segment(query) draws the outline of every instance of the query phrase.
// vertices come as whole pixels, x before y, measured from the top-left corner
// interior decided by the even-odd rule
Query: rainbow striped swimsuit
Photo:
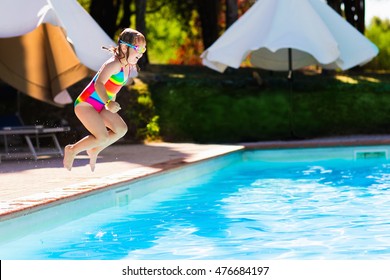
[[[98,76],[99,72],[98,72],[91,81],[77,98],[75,101],[74,106],[82,102],[86,102],[92,105],[98,112],[102,111],[105,105],[99,96],[95,89],[95,82]],[[112,75],[106,83],[105,86],[106,91],[109,98],[111,100],[127,82],[128,77],[125,77],[123,67],[121,67],[121,71],[116,74]],[[133,72],[133,69],[130,69],[130,73]],[[135,75],[129,75],[130,77]]]

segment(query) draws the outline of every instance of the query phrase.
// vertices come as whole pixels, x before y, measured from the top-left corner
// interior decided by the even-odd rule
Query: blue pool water
[[[18,239],[0,243],[0,259],[7,259],[167,259],[373,259],[390,259],[390,161],[377,153],[370,159],[357,159],[356,154],[351,158],[324,158],[312,159],[310,153],[302,157],[302,150],[293,156],[287,151],[269,151],[265,157],[259,152],[236,153],[224,164],[219,161],[220,168],[211,173],[203,171],[196,175],[200,167],[176,172],[163,178],[156,178],[143,187],[152,184],[154,190],[135,197],[116,193],[115,204],[58,225],[48,225]],[[83,208],[101,203],[101,199],[90,198],[90,202],[80,203]],[[177,183],[173,185],[162,183],[170,176],[176,176]],[[178,180],[178,175],[195,172],[191,179]],[[326,148],[320,155],[327,155]],[[208,166],[215,166],[211,160]]]

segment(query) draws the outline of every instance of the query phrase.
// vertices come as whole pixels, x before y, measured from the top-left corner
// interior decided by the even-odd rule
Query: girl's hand
[[[109,102],[105,107],[107,110],[113,113],[117,113],[121,108],[119,104],[120,103],[116,103],[118,102],[112,100],[112,101]]]

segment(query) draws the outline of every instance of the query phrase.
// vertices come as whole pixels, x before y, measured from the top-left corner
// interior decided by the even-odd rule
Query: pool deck
[[[119,144],[111,146],[101,153],[95,171],[91,173],[86,155],[80,155],[76,157],[73,169],[69,171],[63,168],[62,158],[54,157],[41,158],[36,161],[32,159],[3,159],[0,163],[0,221],[31,212],[47,206],[117,186],[153,174],[184,166],[189,164],[243,149],[266,149],[347,146],[390,145],[390,135],[382,135],[366,136],[355,136],[302,140],[280,141],[271,141],[251,143],[242,143],[235,145],[221,145],[215,144],[205,145],[189,143],[168,143],[164,142],[143,144],[125,145]]]

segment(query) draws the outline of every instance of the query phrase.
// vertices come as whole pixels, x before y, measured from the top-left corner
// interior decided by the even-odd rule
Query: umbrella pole
[[[293,98],[293,74],[292,55],[292,49],[290,48],[288,48],[288,76],[289,92],[290,109],[289,111],[290,115],[289,120],[290,132],[290,136],[294,139],[302,139],[302,137],[297,136],[294,130],[293,121],[294,121]]]
[[[290,48],[288,48],[288,70],[289,68],[288,75],[288,79],[290,86],[291,91],[292,89],[293,72],[292,67],[292,49]]]

